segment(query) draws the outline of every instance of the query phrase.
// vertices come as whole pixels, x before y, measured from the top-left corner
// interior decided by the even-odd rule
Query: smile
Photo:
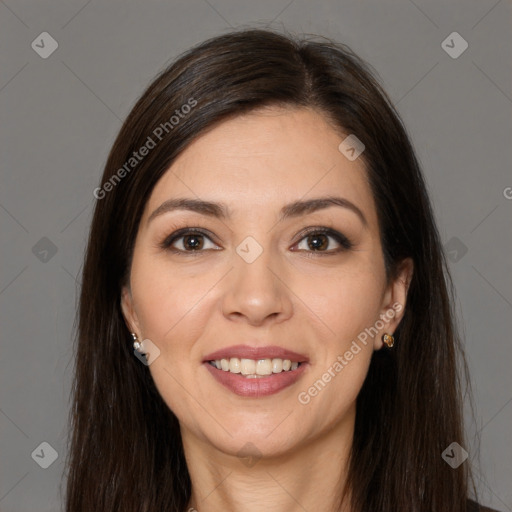
[[[284,372],[288,372],[297,370],[301,363],[296,361],[292,361],[288,359],[275,358],[271,359],[259,359],[257,360],[233,357],[229,359],[224,358],[216,360],[209,361],[210,365],[225,372],[229,372],[235,374],[239,374],[247,378],[260,378]]]
[[[253,360],[247,359],[240,359],[240,369],[238,373],[234,373],[230,369],[222,370],[222,359],[204,362],[203,365],[213,378],[225,388],[237,395],[244,397],[260,398],[275,394],[296,383],[301,377],[310,365],[306,362],[293,362],[290,360],[279,360],[275,361],[276,367],[276,371],[281,364],[281,371],[273,373],[274,359]],[[231,367],[231,361],[237,358],[228,359],[224,359],[225,368],[229,360],[229,367]],[[273,370],[269,373],[259,374],[256,372],[269,372],[269,368]],[[238,363],[234,360],[234,369]],[[218,363],[220,368],[216,367]]]

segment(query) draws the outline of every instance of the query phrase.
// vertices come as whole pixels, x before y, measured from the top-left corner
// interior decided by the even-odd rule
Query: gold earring
[[[142,346],[141,342],[138,339],[138,338],[137,334],[132,332],[131,334],[133,339],[133,348],[140,352],[140,350]]]
[[[394,345],[394,336],[391,334],[385,333],[382,338],[383,342],[387,345],[388,348],[392,348]]]

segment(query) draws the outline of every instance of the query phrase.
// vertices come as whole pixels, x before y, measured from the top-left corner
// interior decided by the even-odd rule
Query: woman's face
[[[276,455],[305,445],[336,428],[349,433],[354,421],[355,401],[367,373],[372,352],[382,347],[382,333],[393,333],[401,319],[409,274],[387,283],[375,206],[361,157],[351,161],[337,147],[345,139],[314,110],[268,108],[224,122],[194,141],[176,160],[155,187],[145,209],[136,238],[129,287],[123,289],[122,306],[128,324],[155,357],[148,367],[161,395],[180,421],[183,436],[220,452],[235,454],[250,447],[261,455]],[[278,372],[287,359],[302,364],[295,370]],[[189,200],[176,209],[168,201]],[[220,370],[207,361],[222,358]]]

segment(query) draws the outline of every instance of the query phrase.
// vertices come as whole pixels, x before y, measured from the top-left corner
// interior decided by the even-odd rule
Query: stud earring
[[[138,338],[137,334],[132,332],[131,334],[133,339],[133,348],[139,352],[141,352],[142,344],[138,339]]]
[[[385,333],[382,338],[383,342],[387,345],[388,348],[392,348],[394,345],[394,336],[391,334]]]

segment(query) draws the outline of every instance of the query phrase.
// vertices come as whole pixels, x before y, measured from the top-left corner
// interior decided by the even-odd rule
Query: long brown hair
[[[346,46],[324,39],[301,39],[265,30],[236,31],[208,40],[185,53],[154,80],[128,115],[111,150],[96,197],[96,203],[83,270],[76,341],[75,375],[70,415],[66,512],[184,511],[191,495],[191,483],[184,456],[178,420],[157,392],[148,369],[134,357],[131,338],[120,309],[120,290],[128,279],[133,248],[141,216],[152,189],[180,153],[202,132],[229,118],[267,105],[308,106],[324,114],[342,133],[355,134],[365,145],[363,157],[377,208],[382,245],[388,278],[394,277],[403,258],[410,257],[415,264],[405,314],[395,334],[395,349],[374,352],[367,377],[358,397],[355,430],[348,479],[353,511],[465,512],[469,476],[466,463],[453,470],[441,457],[443,450],[454,441],[464,446],[461,399],[460,371],[466,369],[454,318],[452,285],[422,173],[402,120],[376,78],[375,72]],[[150,147],[143,158],[133,157],[143,146]]]

